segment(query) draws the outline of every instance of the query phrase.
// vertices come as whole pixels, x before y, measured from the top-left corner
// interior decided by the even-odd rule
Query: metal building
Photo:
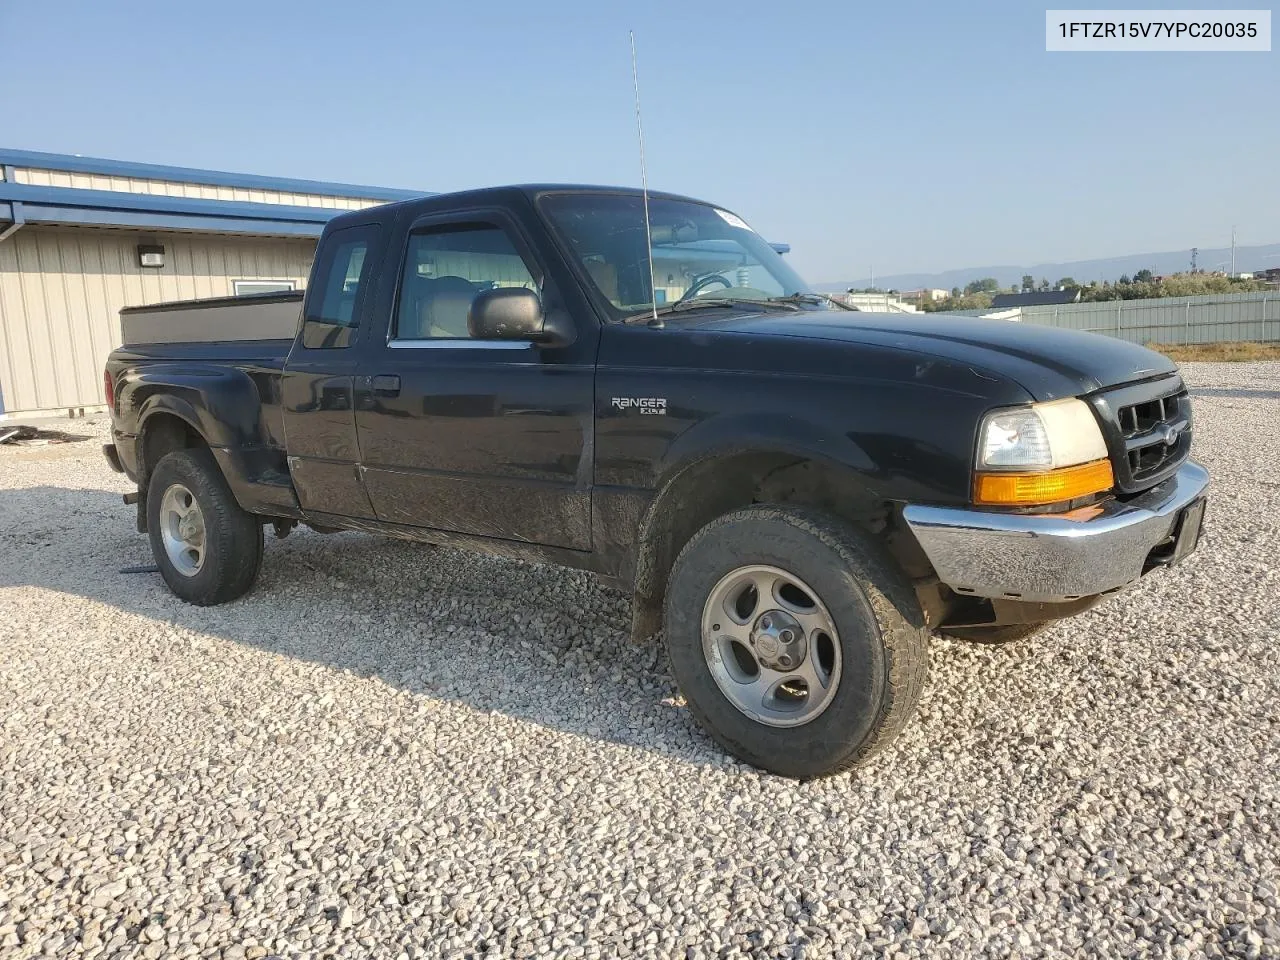
[[[0,419],[43,413],[66,413],[103,404],[102,363],[120,338],[118,313],[121,308],[178,299],[228,296],[277,289],[303,288],[318,237],[326,221],[341,211],[417,196],[424,192],[179,168],[0,148]]]

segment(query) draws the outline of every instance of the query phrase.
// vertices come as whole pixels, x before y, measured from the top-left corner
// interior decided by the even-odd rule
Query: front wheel
[[[672,672],[696,719],[725,748],[748,763],[787,777],[809,778],[844,772],[896,737],[913,712],[927,673],[928,633],[914,590],[883,551],[842,522],[812,511],[787,507],[755,506],[720,517],[700,530],[683,549],[672,570],[666,605],[666,639]]]
[[[170,590],[184,601],[203,606],[221,604],[247,593],[257,577],[263,553],[263,534],[259,520],[239,507],[211,453],[205,449],[185,449],[164,455],[152,473],[148,486],[147,505],[149,537],[154,559]]]

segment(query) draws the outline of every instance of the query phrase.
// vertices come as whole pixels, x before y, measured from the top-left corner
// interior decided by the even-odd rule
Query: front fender
[[[979,402],[938,404],[936,391],[884,389],[879,396],[829,396],[808,405],[808,418],[796,410],[738,412],[704,417],[672,436],[661,457],[654,460],[653,495],[642,518],[630,564],[622,573],[634,585],[633,635],[644,637],[658,628],[667,574],[682,544],[704,524],[720,514],[786,490],[770,491],[768,478],[776,475],[786,489],[794,479],[806,487],[806,495],[839,503],[844,512],[870,517],[890,502],[967,502],[973,429]],[[812,473],[792,474],[788,468],[800,460],[815,467]]]
[[[873,481],[877,469],[874,461],[854,438],[829,424],[823,424],[784,413],[749,412],[718,415],[699,421],[673,439],[656,465],[654,488],[661,492],[673,478],[698,462],[748,453],[774,453],[815,460],[834,466],[840,466],[866,476],[869,483]]]
[[[633,638],[644,638],[659,629],[666,575],[680,547],[700,526],[726,511],[750,504],[765,478],[800,461],[828,468],[823,475],[839,477],[839,493],[864,504],[879,498],[875,464],[852,438],[824,431],[819,424],[783,415],[743,415],[710,418],[688,429],[673,441],[658,465],[656,491],[640,520],[633,551],[621,575],[633,585]]]

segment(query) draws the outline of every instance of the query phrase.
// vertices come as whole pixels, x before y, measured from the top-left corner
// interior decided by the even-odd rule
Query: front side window
[[[380,227],[374,223],[337,230],[324,241],[314,273],[314,280],[306,302],[303,329],[303,345],[309,348],[344,348],[353,343],[358,326],[363,295],[366,291],[372,262],[369,251]]]
[[[396,318],[395,338],[403,340],[436,339],[460,339],[469,337],[468,318],[472,302],[481,291],[505,287],[521,287],[537,291],[539,286],[530,268],[505,230],[491,223],[450,224],[449,226],[411,233],[408,240]]]
[[[680,301],[739,299],[760,300],[809,292],[809,288],[772,247],[735,214],[701,203],[652,197],[649,203],[652,246],[647,246],[643,200],[639,194],[546,194],[539,205],[579,260],[589,278],[619,318]],[[652,252],[653,286],[650,286],[649,253]]]

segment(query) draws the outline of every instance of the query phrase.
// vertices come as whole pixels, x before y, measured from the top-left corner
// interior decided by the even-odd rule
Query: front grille
[[[1101,392],[1093,397],[1092,401],[1102,426],[1119,488],[1122,493],[1133,493],[1150,488],[1173,474],[1189,454],[1192,437],[1191,409],[1187,390],[1178,376]]]

